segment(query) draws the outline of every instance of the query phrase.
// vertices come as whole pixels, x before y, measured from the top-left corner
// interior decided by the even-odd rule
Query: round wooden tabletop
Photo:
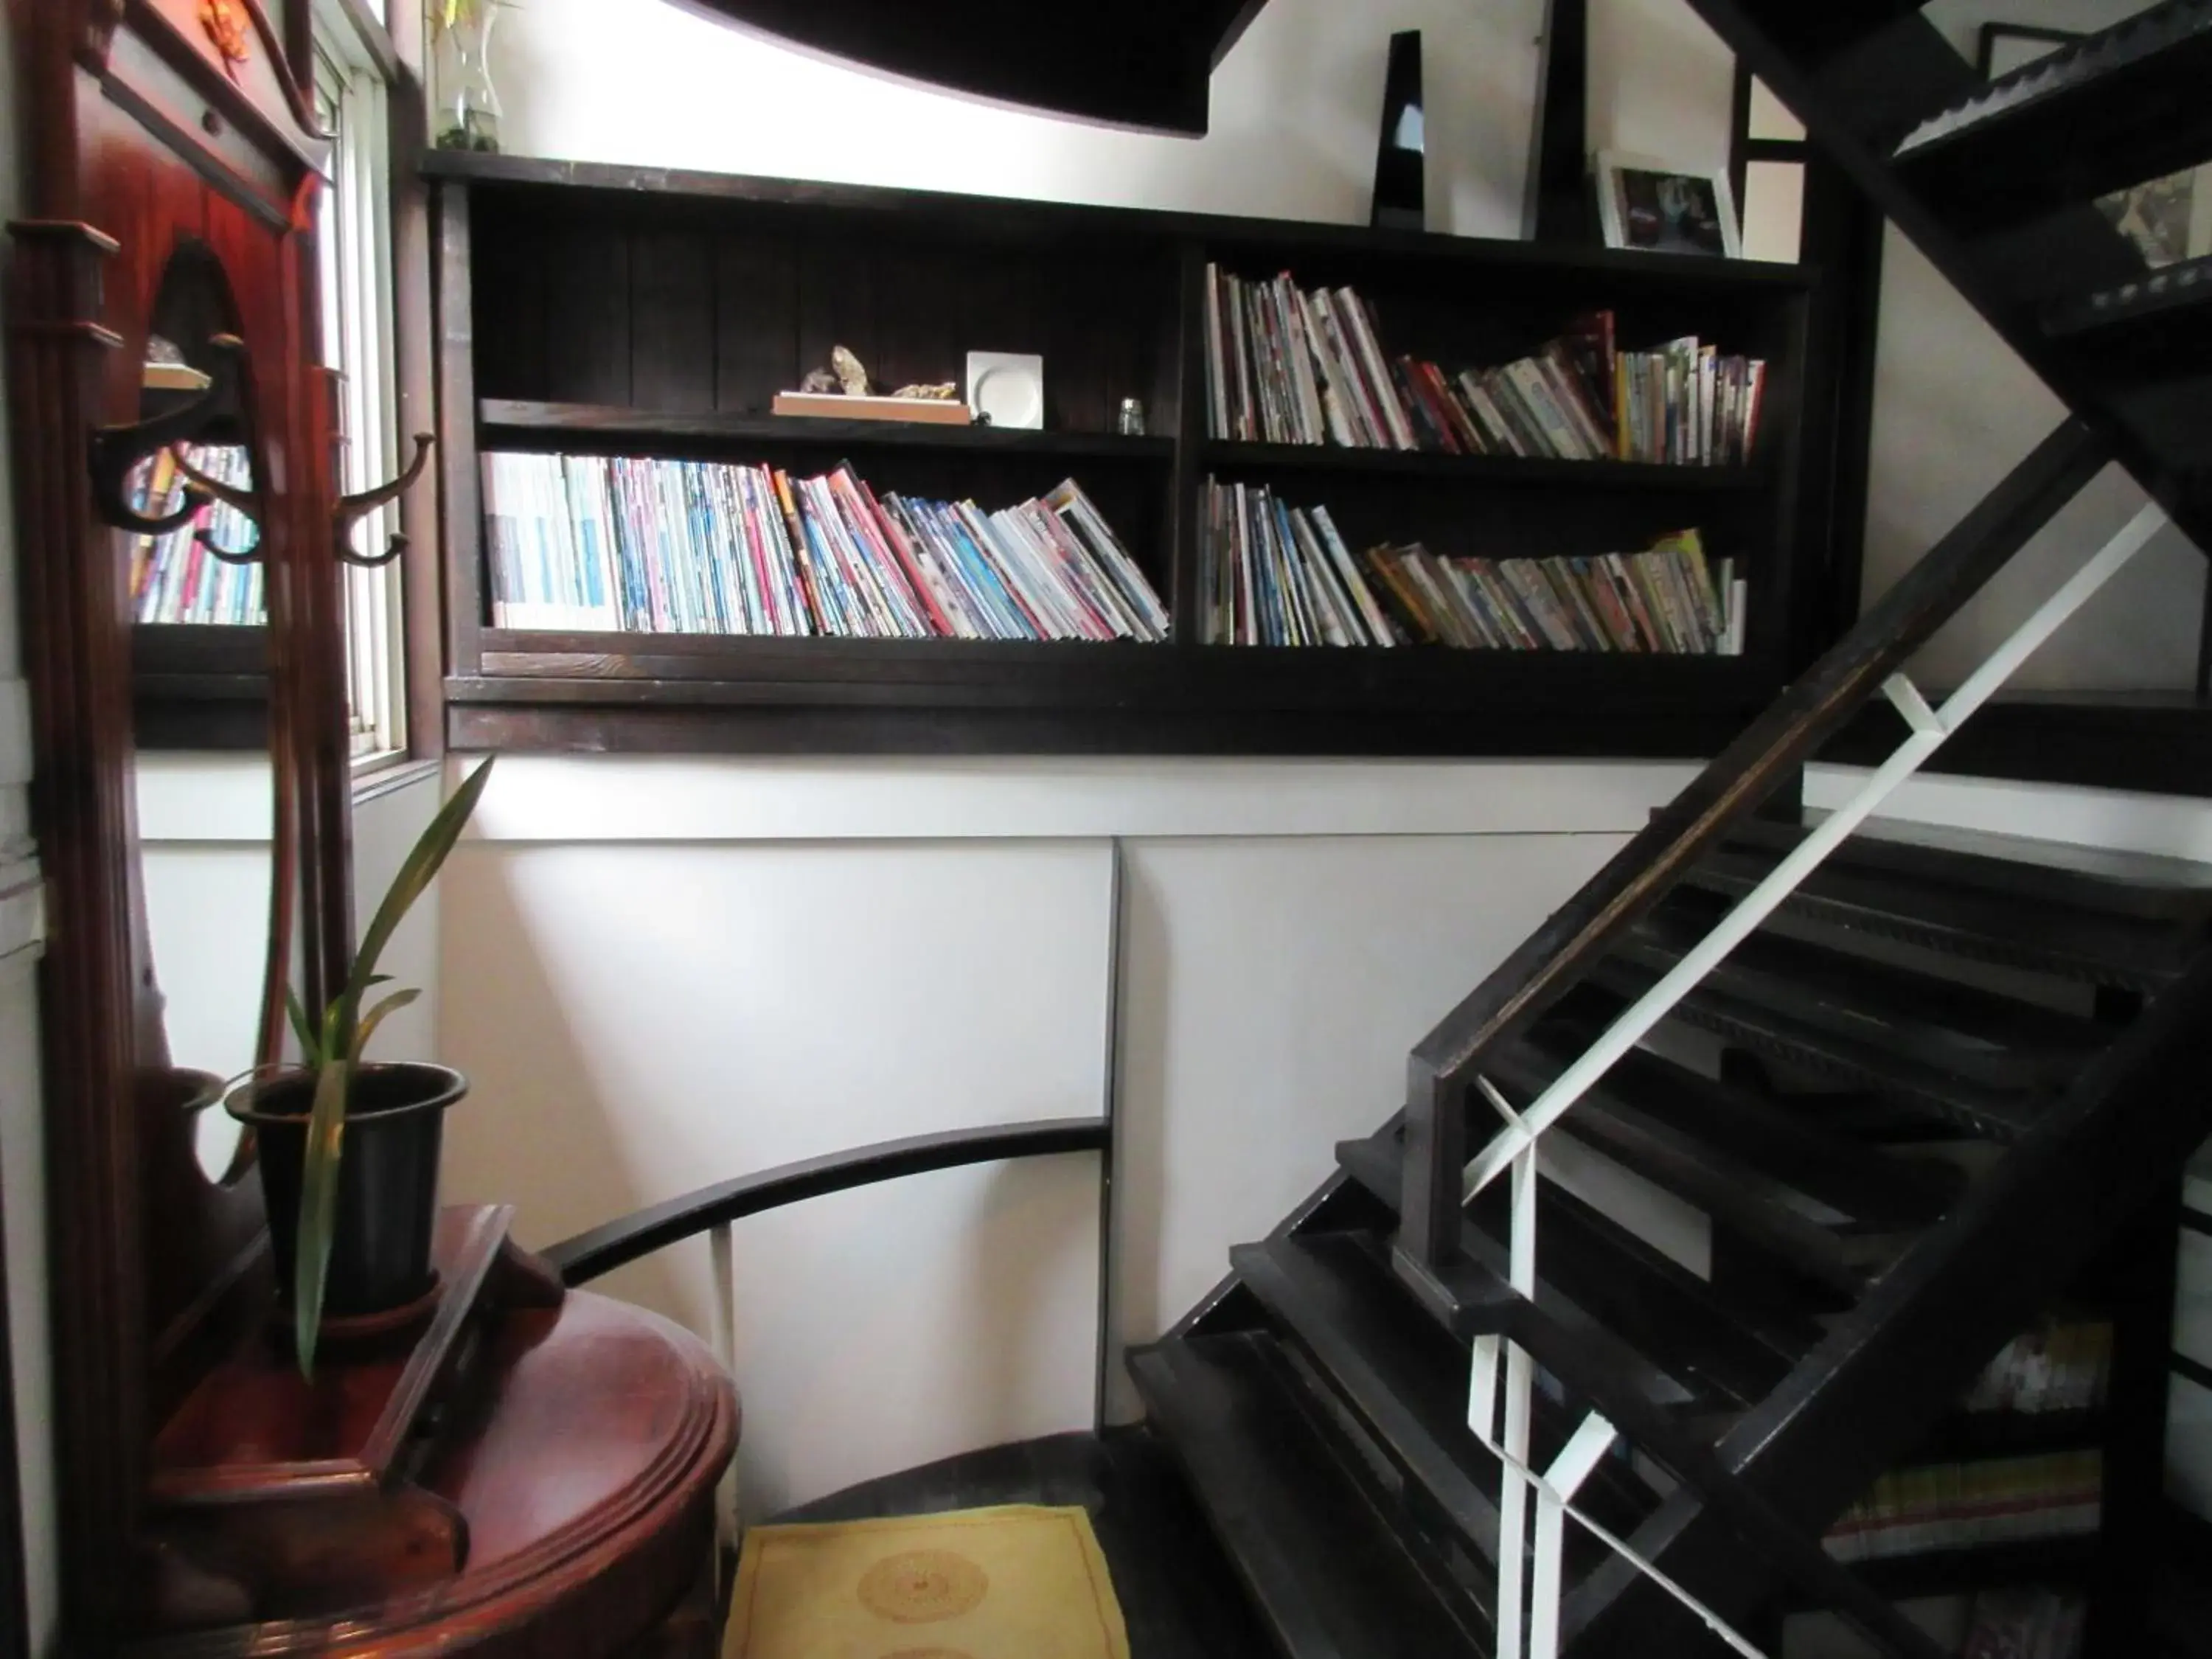
[[[415,1483],[458,1511],[468,1528],[467,1565],[457,1576],[342,1613],[167,1638],[154,1648],[163,1654],[453,1653],[546,1659],[596,1659],[632,1651],[653,1633],[712,1563],[714,1486],[735,1449],[740,1418],[733,1385],[691,1334],[648,1312],[586,1292],[570,1291],[557,1307],[512,1310],[491,1331],[471,1413],[442,1426]]]

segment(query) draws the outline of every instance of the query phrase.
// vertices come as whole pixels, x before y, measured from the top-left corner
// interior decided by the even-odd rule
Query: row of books
[[[945,502],[875,492],[847,465],[807,478],[766,466],[648,459],[491,452],[481,457],[493,625],[526,629],[842,637],[1160,641],[1168,637],[1168,612],[1091,499],[1071,479],[1042,497],[988,514],[972,501]]]
[[[2073,1321],[2048,1317],[2014,1340],[1986,1367],[1962,1401],[1963,1410],[1972,1415],[2006,1413],[2033,1415],[2096,1410],[2106,1404],[2114,1330],[2107,1321]]]
[[[2009,1587],[1980,1591],[1975,1596],[1969,1613],[1967,1635],[1961,1650],[1962,1659],[2081,1659],[2084,1648],[2087,1607],[2086,1599],[2047,1588]]]
[[[264,620],[262,570],[258,562],[233,563],[214,557],[201,539],[202,532],[228,550],[252,548],[259,532],[250,519],[230,506],[211,501],[198,509],[185,526],[158,537],[141,536],[134,538],[131,581],[134,619],[142,623],[257,625]],[[130,481],[129,503],[134,511],[148,518],[165,518],[185,505],[187,480],[173,450],[165,448],[139,464]],[[223,483],[245,487],[252,483],[249,453],[240,446],[187,446],[183,458],[193,469]]]
[[[1887,1474],[1831,1528],[1823,1542],[1828,1554],[1842,1561],[1860,1561],[2094,1534],[2101,1525],[2102,1452],[2093,1448],[2029,1456],[1970,1460],[1911,1468]]]
[[[1210,482],[1206,497],[1201,586],[1205,638],[1213,642],[1268,646],[1385,646],[1430,642],[1467,649],[1548,650],[1688,655],[1740,655],[1743,650],[1747,589],[1730,559],[1709,560],[1695,529],[1670,533],[1643,553],[1504,559],[1440,556],[1419,544],[1369,546],[1355,560],[1325,507],[1292,507],[1266,486]]]
[[[1352,288],[1301,289],[1289,271],[1267,281],[1248,280],[1209,264],[1206,314],[1211,436],[1222,440],[1592,461],[1607,459],[1692,465],[1742,465],[1753,451],[1765,393],[1765,361],[1720,353],[1716,346],[1686,336],[1645,351],[1618,350],[1616,314],[1606,309],[1579,316],[1535,354],[1500,366],[1448,373],[1435,362],[1384,351],[1370,305]]]
[[[1413,450],[1420,447],[1407,407],[1385,359],[1371,314],[1352,289],[1300,290],[1286,271],[1271,282],[1249,281],[1208,264],[1205,326],[1208,354],[1211,434],[1214,439]]]

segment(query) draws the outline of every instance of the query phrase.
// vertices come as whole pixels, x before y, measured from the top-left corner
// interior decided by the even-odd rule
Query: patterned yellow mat
[[[722,1659],[1129,1659],[1124,1621],[1089,1517],[1082,1508],[1003,1507],[842,1523],[754,1528],[746,1534]]]

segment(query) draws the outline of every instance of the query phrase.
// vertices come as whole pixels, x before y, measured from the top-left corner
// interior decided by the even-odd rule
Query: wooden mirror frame
[[[302,89],[310,64],[304,0],[285,40],[255,0],[9,0],[19,105],[26,121],[26,220],[12,227],[8,343],[26,658],[34,719],[33,812],[47,884],[49,935],[41,981],[64,1624],[70,1650],[102,1650],[160,1628],[196,1589],[148,1517],[145,1480],[154,1433],[223,1326],[267,1279],[258,1181],[222,1188],[201,1178],[164,1087],[168,1061],[146,933],[133,793],[130,612],[123,540],[101,520],[87,458],[94,430],[137,418],[139,350],[159,274],[180,230],[200,235],[220,258],[240,310],[255,406],[270,652],[274,842],[270,997],[282,997],[283,965],[294,962],[309,1001],[341,980],[352,946],[343,598],[332,530],[331,390],[318,363],[313,207],[329,155]]]

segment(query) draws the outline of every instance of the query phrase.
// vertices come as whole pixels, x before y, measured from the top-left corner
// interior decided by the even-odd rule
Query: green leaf
[[[430,822],[397,873],[364,934],[355,963],[351,980],[343,997],[345,1012],[341,1029],[347,1053],[358,1056],[353,1025],[362,996],[374,981],[376,962],[404,916],[428,888],[458,841],[488,783],[496,757],[486,760],[459,787]]]
[[[338,1178],[347,1103],[354,1067],[336,1044],[337,1010],[334,1005],[325,1019],[325,1050],[341,1055],[319,1070],[306,1136],[295,1265],[295,1350],[302,1376],[312,1380],[330,1255],[335,1231]]]
[[[365,1054],[377,1028],[388,1015],[416,1001],[421,995],[420,989],[410,988],[390,994],[380,1000],[362,1018],[356,1043],[355,1056],[356,1063]]]
[[[311,1068],[319,1064],[320,1055],[313,1023],[295,990],[288,985],[285,994],[289,1016],[295,1036],[301,1048],[303,1062]]]

